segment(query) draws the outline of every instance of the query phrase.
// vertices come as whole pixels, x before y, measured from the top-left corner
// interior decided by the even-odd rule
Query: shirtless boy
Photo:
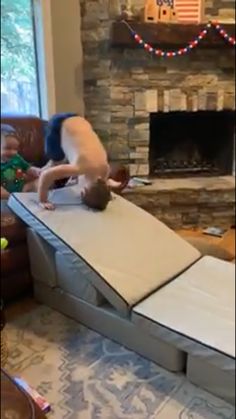
[[[55,116],[49,121],[48,134],[46,137],[46,151],[51,163],[48,168],[42,172],[39,181],[39,188],[38,190],[40,203],[45,209],[52,210],[56,207],[48,200],[49,190],[56,180],[67,178],[76,177],[82,184],[81,196],[82,200],[88,207],[103,211],[107,206],[111,198],[111,189],[117,189],[121,184],[109,178],[110,167],[109,166],[106,152],[101,142],[91,126],[85,119],[74,114],[61,114]]]

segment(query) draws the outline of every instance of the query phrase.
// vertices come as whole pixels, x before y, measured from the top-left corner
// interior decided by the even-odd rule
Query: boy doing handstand
[[[74,114],[61,114],[55,116],[49,121],[48,132],[46,139],[46,151],[51,163],[48,168],[42,172],[39,181],[39,188],[38,190],[40,203],[45,209],[52,210],[56,207],[48,200],[49,189],[55,181],[66,178],[70,178],[77,177],[82,184],[81,195],[82,200],[88,207],[99,210],[104,210],[111,199],[111,189],[119,188],[120,183],[109,178],[110,168],[108,163],[107,154],[100,140],[90,124],[87,120]]]

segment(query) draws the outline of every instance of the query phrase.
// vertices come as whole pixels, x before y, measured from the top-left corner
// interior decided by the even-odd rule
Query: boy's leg
[[[77,116],[77,114],[73,113],[65,113],[61,114],[57,114],[50,119],[48,123],[47,132],[45,139],[45,151],[47,156],[52,163],[49,164],[60,164],[66,157],[62,149],[61,144],[61,130],[63,122],[70,117]]]
[[[62,126],[65,120],[71,117],[78,116],[74,113],[63,113],[61,114],[57,114],[52,117],[49,121],[47,129],[47,133],[45,139],[45,152],[49,160],[47,164],[42,168],[42,172],[50,168],[67,163],[66,157],[63,150],[61,146],[61,136]],[[64,187],[68,178],[64,178],[59,180],[55,181],[54,187]]]

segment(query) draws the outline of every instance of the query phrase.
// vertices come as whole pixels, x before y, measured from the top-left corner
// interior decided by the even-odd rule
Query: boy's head
[[[8,160],[18,153],[19,145],[19,143],[16,132],[12,126],[4,124],[1,124],[1,159],[4,160]]]
[[[102,211],[105,210],[108,204],[111,199],[111,191],[105,180],[99,179],[89,188],[84,190],[82,194],[82,202],[90,208]]]

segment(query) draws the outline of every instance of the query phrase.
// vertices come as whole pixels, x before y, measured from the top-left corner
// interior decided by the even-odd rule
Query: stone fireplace
[[[102,139],[107,148],[110,159],[123,162],[129,165],[131,175],[146,176],[150,174],[149,159],[150,127],[150,114],[161,112],[165,113],[179,111],[185,112],[235,110],[234,61],[234,48],[225,45],[221,48],[199,48],[187,55],[173,59],[153,57],[149,55],[142,49],[111,48],[111,29],[112,21],[108,15],[107,1],[82,0],[82,34],[84,57],[84,83],[86,115]],[[234,16],[234,1],[230,0],[226,3],[222,0],[206,1],[206,19],[210,18],[215,19],[224,12],[226,16]],[[138,0],[132,2],[142,5]]]
[[[197,48],[187,55],[170,59],[159,57],[153,57],[141,48],[112,47],[111,42],[112,19],[108,15],[108,0],[80,0],[82,13],[82,36],[84,60],[84,87],[85,113],[105,145],[111,161],[118,161],[128,165],[131,176],[153,176],[158,178],[161,172],[169,176],[167,164],[181,167],[171,167],[172,176],[194,176],[194,174],[211,176],[232,174],[232,168],[235,97],[234,64],[234,48],[227,45],[219,47],[211,45]],[[185,130],[179,138],[169,138],[170,144],[175,140],[181,142],[182,156],[179,148],[179,156],[171,157],[172,150],[154,148],[154,143],[159,135],[158,131],[153,135],[158,119],[176,118],[170,122],[176,127],[180,125],[180,120],[185,119]],[[205,21],[218,18],[231,21],[234,16],[234,0],[206,0],[205,5]],[[234,185],[226,183],[230,194],[231,209],[227,221],[232,215],[234,204]],[[143,0],[133,0],[134,7],[139,8],[144,4]],[[195,130],[187,131],[193,122],[198,128],[198,139]],[[153,211],[162,220],[164,215]],[[220,212],[225,212],[222,202]],[[210,144],[212,155],[208,156]],[[210,224],[205,216],[205,224]],[[187,164],[191,170],[185,170]],[[161,146],[165,148],[164,139]],[[189,134],[193,134],[190,139]]]
[[[149,172],[150,176],[165,177],[208,176],[232,175],[233,167],[233,153],[235,124],[234,111],[199,111],[195,112],[181,111],[175,112],[157,112],[150,115]]]

